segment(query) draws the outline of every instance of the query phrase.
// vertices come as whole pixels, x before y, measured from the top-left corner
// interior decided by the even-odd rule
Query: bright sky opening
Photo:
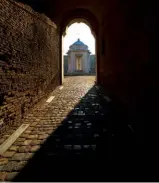
[[[64,54],[66,54],[69,49],[69,46],[73,44],[73,43],[77,41],[78,37],[84,44],[86,44],[91,52],[91,54],[95,54],[95,41],[94,37],[91,32],[90,28],[84,23],[76,23],[72,24],[69,28],[68,26],[68,30],[66,36],[64,38]]]

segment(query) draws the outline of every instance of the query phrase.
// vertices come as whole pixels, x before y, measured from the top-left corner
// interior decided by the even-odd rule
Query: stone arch
[[[87,24],[85,25],[89,26],[90,29],[92,34],[94,37],[95,38],[96,38],[96,34],[93,30],[91,24],[85,19],[79,18],[75,18],[77,19],[73,19],[73,20],[69,22],[65,28],[64,33],[63,31],[63,35],[66,35],[67,33],[68,26],[69,28],[72,24],[77,22],[78,23],[82,23],[80,22]]]
[[[68,12],[63,16],[60,26],[60,34],[61,42],[60,40],[61,46],[60,46],[62,49],[62,42],[63,37],[66,33],[67,32],[67,28],[72,24],[76,22],[80,22],[84,23],[90,27],[92,35],[93,35],[96,41],[96,51],[97,57],[96,55],[97,60],[96,71],[96,80],[98,80],[98,76],[99,60],[99,49],[98,42],[99,44],[98,35],[99,30],[98,29],[99,27],[98,22],[94,14],[90,11],[86,9],[79,8]],[[63,82],[63,60],[62,56],[60,57],[61,71],[61,85]],[[60,55],[62,55],[62,50],[61,48],[61,53]]]
[[[77,9],[76,9],[69,12],[65,14],[65,15],[62,20],[61,25],[61,35],[66,32],[67,27],[68,27],[72,24],[76,22],[82,22],[88,25],[90,28],[92,32],[92,33],[95,37],[95,39],[98,33],[98,22],[96,18],[93,13],[88,10],[84,9],[79,9],[81,8]]]

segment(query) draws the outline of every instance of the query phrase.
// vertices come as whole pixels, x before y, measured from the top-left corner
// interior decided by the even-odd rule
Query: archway
[[[60,49],[60,79],[61,77],[60,83],[63,84],[64,80],[64,70],[63,63],[64,65],[63,50],[63,40],[65,35],[66,35],[68,27],[74,23],[84,23],[90,28],[91,32],[95,39],[95,46],[96,64],[96,82],[98,82],[99,59],[99,55],[98,36],[98,23],[95,16],[89,11],[84,9],[77,9],[72,11],[71,11],[66,14],[63,18],[62,23],[61,21],[60,34]]]
[[[64,61],[63,65],[64,69],[64,77],[69,76],[87,76],[92,76],[95,80],[96,76],[96,57],[95,42],[95,38],[91,31],[90,27],[81,20],[73,20],[73,24],[71,21],[72,24],[67,26],[66,35],[63,36],[63,41],[62,45],[63,49],[63,57]]]

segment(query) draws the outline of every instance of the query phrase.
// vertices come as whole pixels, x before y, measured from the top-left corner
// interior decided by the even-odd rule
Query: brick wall
[[[53,22],[43,14],[40,14],[36,12],[28,6],[21,4],[16,3],[10,0],[1,0],[0,3],[0,132],[5,130],[7,126],[20,122],[29,109],[35,105],[38,101],[59,84],[59,37],[58,30]]]

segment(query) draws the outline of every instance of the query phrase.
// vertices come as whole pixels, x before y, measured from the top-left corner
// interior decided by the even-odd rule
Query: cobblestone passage
[[[0,159],[0,180],[29,181],[99,181],[101,177],[109,176],[101,173],[96,174],[98,171],[105,170],[111,157],[111,145],[112,135],[110,125],[112,116],[111,107],[108,102],[104,101],[98,89],[94,84],[95,77],[91,76],[77,76],[75,77],[66,77],[63,89],[59,87],[49,96],[55,96],[53,100],[49,103],[46,102],[46,99],[40,102],[24,120],[24,123],[29,123],[30,125],[24,132],[2,156]]]

